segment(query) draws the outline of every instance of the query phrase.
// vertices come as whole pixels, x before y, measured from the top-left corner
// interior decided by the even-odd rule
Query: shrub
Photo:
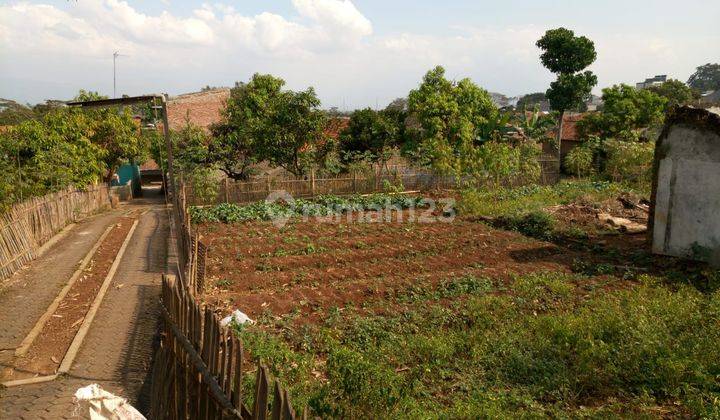
[[[607,158],[605,170],[608,177],[614,181],[618,182],[622,181],[641,186],[646,186],[650,184],[654,153],[655,146],[654,142],[647,142],[643,143],[639,142],[628,141],[606,140],[604,146],[607,153]]]
[[[527,214],[519,216],[505,216],[498,219],[497,223],[501,226],[521,233],[527,236],[542,240],[552,240],[554,237],[554,227],[555,221],[551,215],[542,211],[534,211]]]
[[[192,190],[196,199],[203,203],[211,203],[216,200],[219,192],[219,185],[217,179],[213,170],[208,168],[198,167],[190,173],[190,178],[192,185]]]
[[[314,217],[340,214],[351,211],[374,210],[381,210],[387,208],[404,209],[412,207],[420,208],[424,206],[422,197],[387,194],[374,194],[367,196],[358,196],[342,197],[331,195],[319,196],[312,200],[297,199],[292,203],[282,203],[278,202],[268,203],[263,201],[245,205],[223,203],[213,207],[202,208],[198,207],[190,207],[191,220],[196,223],[211,222],[235,223],[254,220],[263,221],[272,220],[277,217]]]
[[[593,170],[594,149],[588,145],[584,144],[583,145],[573,148],[567,155],[564,162],[566,170],[570,173],[577,176],[586,176],[592,174]]]

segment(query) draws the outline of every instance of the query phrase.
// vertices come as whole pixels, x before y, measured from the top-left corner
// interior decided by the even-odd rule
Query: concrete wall
[[[656,146],[652,212],[650,229],[653,253],[669,255],[716,263],[720,263],[720,116],[705,110],[688,108],[680,108],[670,115],[665,128]]]

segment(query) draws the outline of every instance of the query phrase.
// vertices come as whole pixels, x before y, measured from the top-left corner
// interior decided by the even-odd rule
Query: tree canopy
[[[462,173],[471,158],[480,127],[499,112],[487,91],[478,87],[469,79],[463,79],[458,82],[445,79],[445,69],[439,66],[426,73],[420,87],[410,92],[408,103],[409,111],[419,126],[412,128],[414,136],[414,146],[411,151],[413,158],[422,164],[430,166],[443,173]]]
[[[571,74],[580,72],[594,62],[596,58],[596,54],[594,44],[591,40],[583,36],[575,36],[574,31],[564,28],[549,30],[538,40],[536,44],[543,52],[540,57],[544,66],[554,73],[559,74]]]
[[[720,64],[716,63],[707,63],[707,64],[697,67],[696,71],[689,78],[687,83],[690,87],[702,92],[720,90]]]
[[[103,179],[108,179],[123,161],[144,155],[147,149],[145,139],[129,111],[116,109],[88,110],[73,108],[52,109],[42,116],[24,121],[0,132],[0,168],[5,176],[0,182],[0,206],[5,206],[31,196],[42,195],[72,185],[82,188]]]
[[[593,42],[584,36],[575,36],[574,32],[566,28],[550,29],[535,44],[543,51],[540,57],[544,66],[557,75],[556,81],[552,82],[546,94],[552,109],[562,112],[578,107],[590,97],[591,90],[597,83],[597,77],[590,71],[581,71],[594,62],[597,56]]]
[[[348,127],[340,135],[340,150],[343,161],[347,162],[361,157],[366,158],[375,163],[383,163],[387,161],[400,143],[400,131],[399,122],[394,118],[392,112],[387,110],[377,111],[367,108],[353,112],[350,118]]]
[[[660,125],[663,121],[665,108],[668,100],[647,89],[637,89],[628,85],[623,84],[603,89],[602,99],[604,103],[600,112],[592,113],[579,122],[578,127],[584,135],[597,135],[602,138],[612,138],[630,140],[637,138],[640,131],[648,127]]]
[[[223,115],[223,121],[212,129],[214,136],[210,149],[210,159],[231,177],[241,179],[247,176],[249,165],[254,162],[267,161],[274,165],[279,166],[296,175],[305,174],[314,163],[324,140],[323,134],[326,118],[324,113],[319,110],[320,102],[312,88],[297,92],[282,89],[286,81],[270,75],[255,74],[248,84],[238,83],[231,91],[231,95]]]
[[[684,83],[678,80],[671,79],[659,85],[651,86],[646,89],[665,99],[667,100],[667,107],[690,104],[695,99],[699,98],[699,92],[691,88]]]

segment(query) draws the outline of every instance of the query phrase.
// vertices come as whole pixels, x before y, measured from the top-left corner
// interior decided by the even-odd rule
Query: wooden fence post
[[[229,178],[225,178],[224,183],[225,192],[224,190],[225,199],[225,203],[229,203],[230,202],[229,197]]]
[[[311,169],[310,178],[311,176],[311,195],[314,197],[316,194],[316,186],[315,169]]]
[[[357,194],[357,173],[354,169],[352,172],[353,178],[353,193]]]
[[[271,185],[270,176],[268,175],[266,175],[266,191],[268,196],[271,192]]]

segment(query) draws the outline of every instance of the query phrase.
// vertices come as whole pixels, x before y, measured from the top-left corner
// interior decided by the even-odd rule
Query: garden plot
[[[573,217],[572,205],[642,219],[642,214],[615,206],[618,191],[601,187],[599,194],[570,194],[563,190],[515,192],[518,207],[542,211],[553,223],[497,211],[490,216],[524,221],[511,226],[527,234],[494,228],[474,217],[459,217],[451,222],[417,223],[408,222],[368,223],[292,219],[280,229],[268,221],[200,224],[199,229],[210,249],[204,298],[222,317],[239,308],[257,322],[253,325],[235,326],[251,357],[264,359],[291,393],[296,408],[308,407],[319,416],[342,418],[564,416],[698,416],[717,414],[717,372],[720,367],[720,351],[714,343],[720,338],[720,298],[711,285],[716,273],[649,255],[643,247],[644,235],[624,233],[595,222],[596,218]],[[700,290],[687,284],[698,279],[708,287]]]
[[[280,230],[268,221],[237,224],[205,224],[199,229],[211,250],[208,264],[206,301],[223,310],[238,307],[253,318],[266,312],[281,315],[298,311],[311,321],[318,312],[332,307],[363,306],[374,300],[383,299],[396,290],[413,286],[421,282],[434,285],[451,278],[473,276],[487,276],[506,278],[512,275],[544,270],[569,272],[575,256],[554,245],[528,239],[516,233],[496,230],[479,223],[457,220],[451,223],[319,223],[315,221],[293,221]]]

